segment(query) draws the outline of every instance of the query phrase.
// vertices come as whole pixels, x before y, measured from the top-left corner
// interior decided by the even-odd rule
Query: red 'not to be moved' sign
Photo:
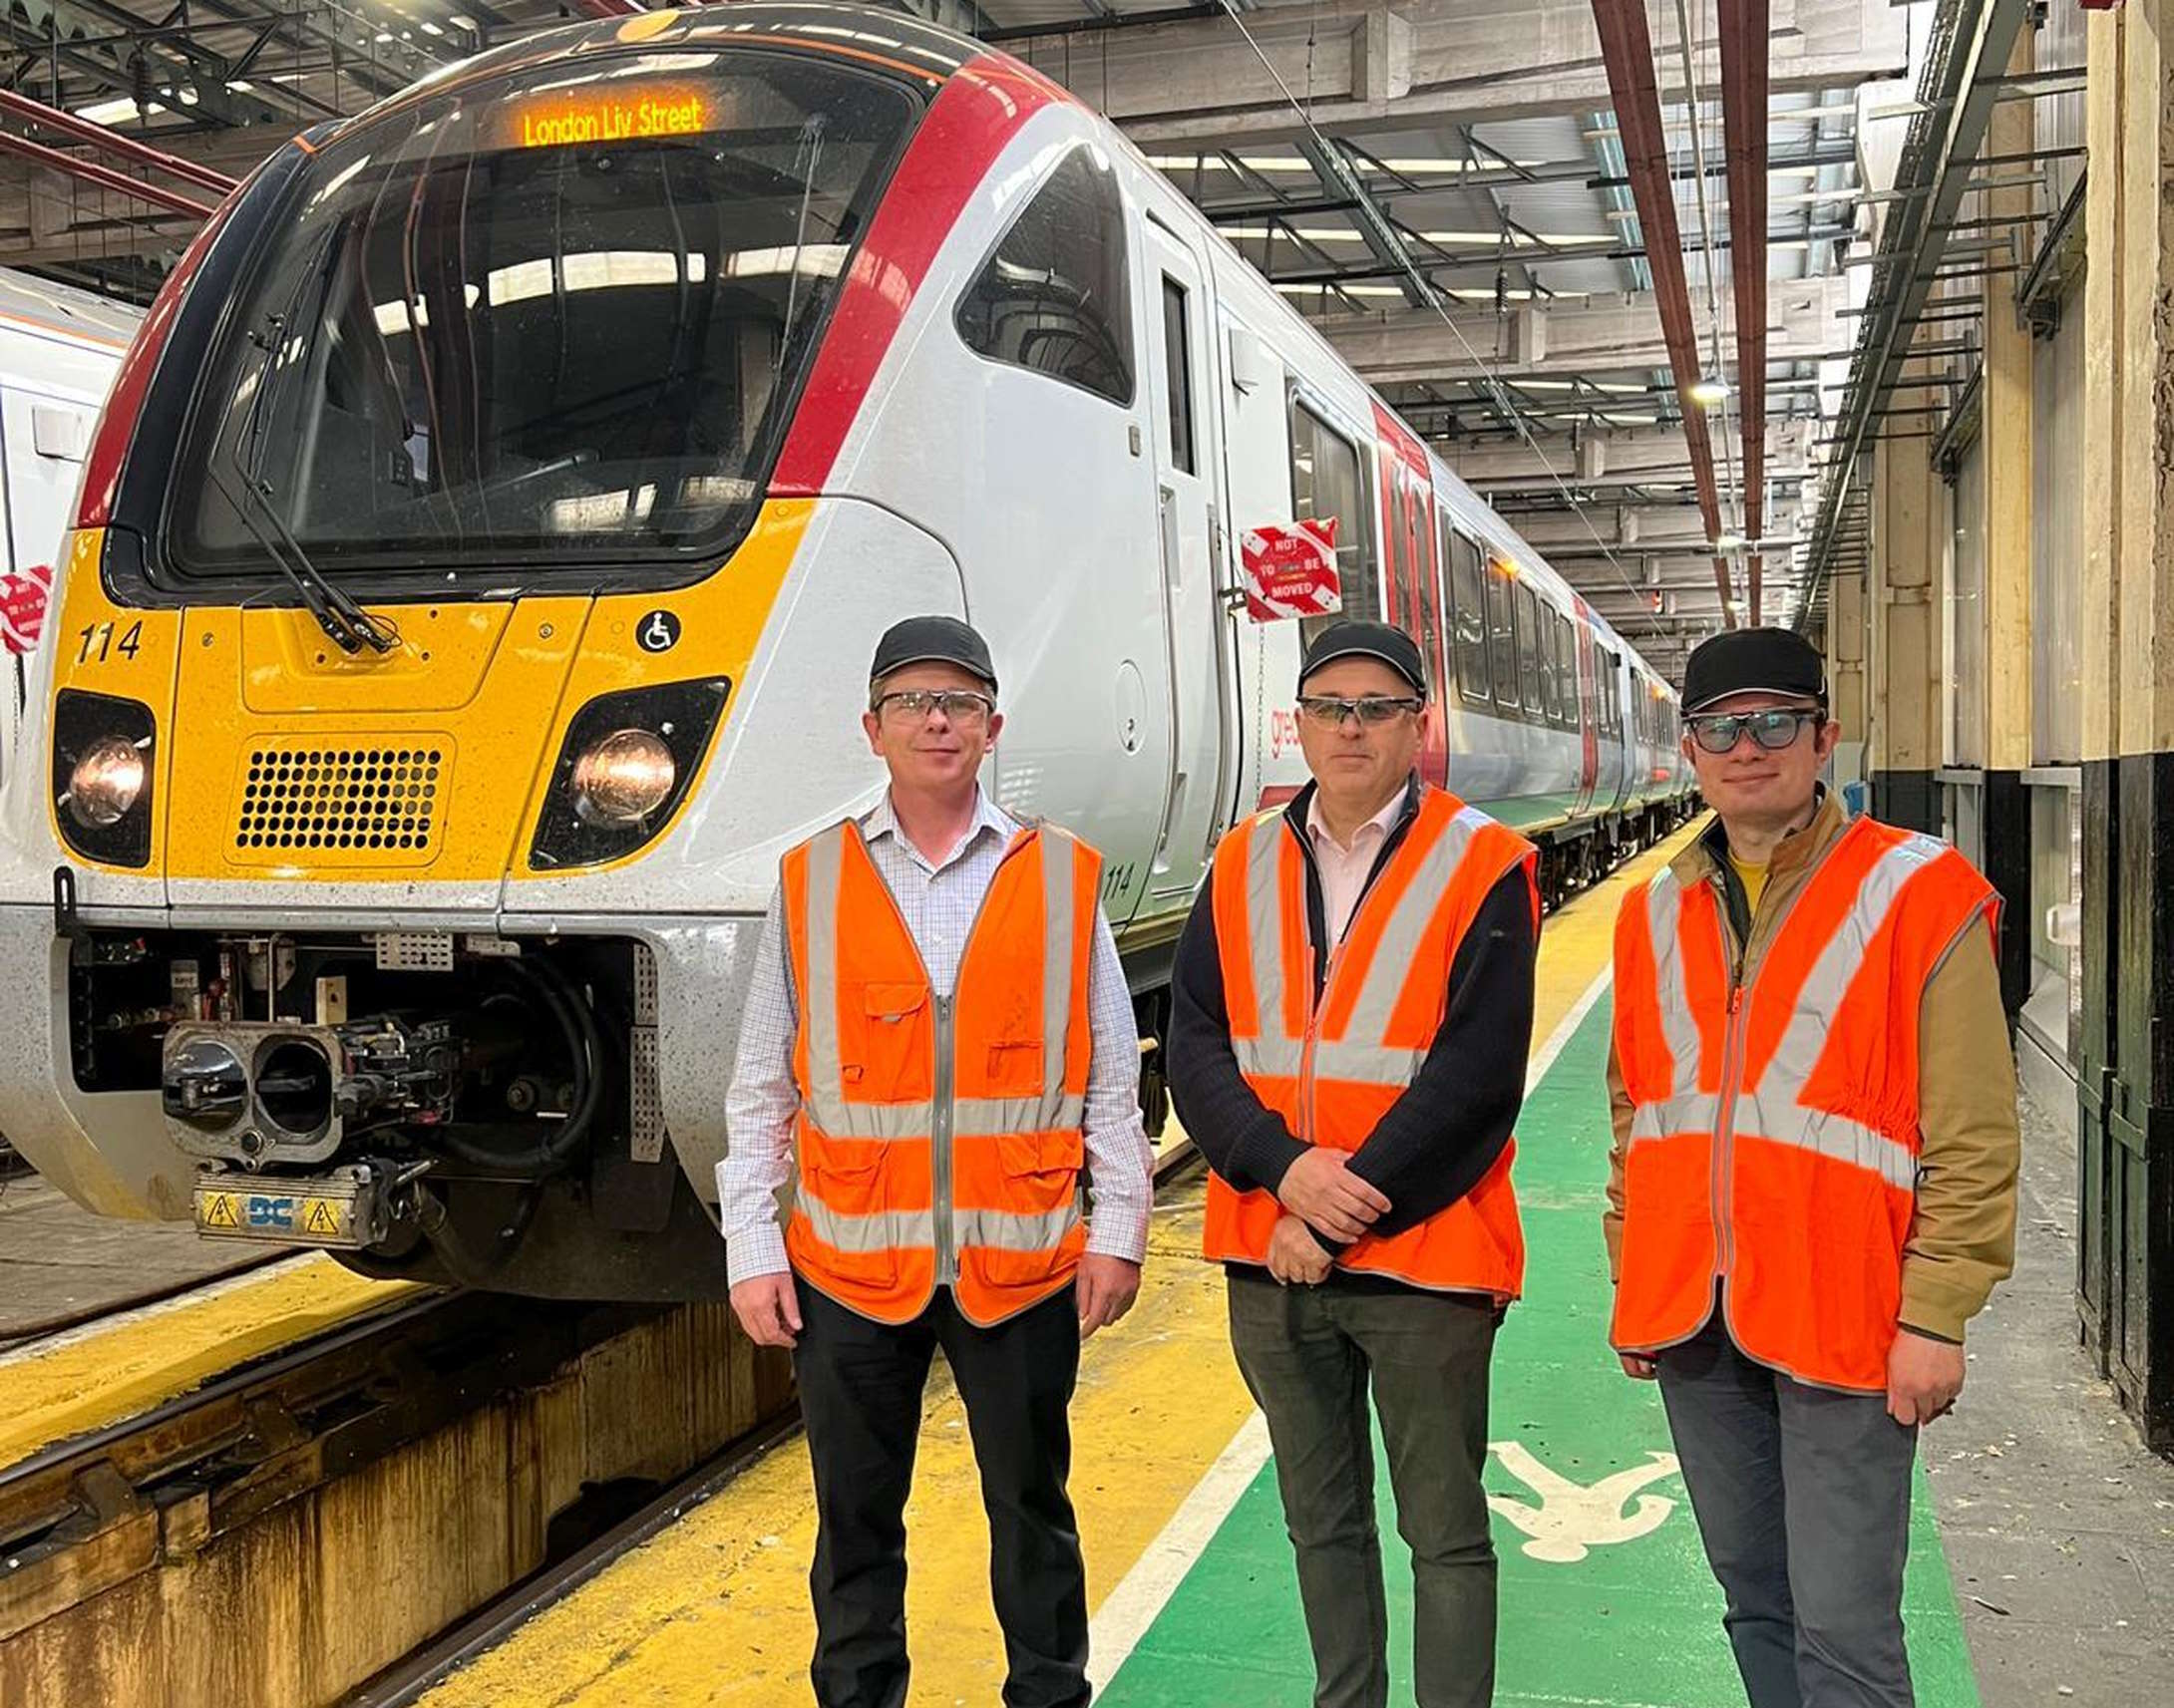
[[[1256,622],[1333,613],[1341,610],[1340,581],[1335,553],[1335,516],[1249,528],[1241,539],[1249,617]]]
[[[50,566],[39,564],[15,574],[0,574],[0,642],[9,652],[28,653],[37,645],[50,591],[52,571]]]

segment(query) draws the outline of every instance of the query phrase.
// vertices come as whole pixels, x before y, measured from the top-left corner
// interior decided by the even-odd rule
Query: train
[[[1421,769],[1540,844],[1551,900],[1681,820],[1693,804],[1670,687],[1378,398],[1112,125],[1037,72],[964,36],[873,6],[753,1],[577,24],[506,44],[277,150],[223,202],[168,277],[120,368],[90,447],[0,808],[0,1126],[75,1200],[109,1216],[191,1218],[207,1233],[319,1245],[359,1270],[542,1296],[650,1300],[723,1294],[713,1187],[740,1000],[781,854],[882,791],[860,724],[874,639],[902,613],[957,613],[990,639],[1008,720],[984,784],[1011,813],[1068,825],[1094,844],[1144,1039],[1162,1035],[1173,944],[1221,835],[1304,782],[1292,702],[1300,644],[1325,614],[1254,620],[1248,543],[1309,523],[1341,608],[1406,625],[1435,678]],[[1142,1102],[1165,1104],[1151,1049]]]

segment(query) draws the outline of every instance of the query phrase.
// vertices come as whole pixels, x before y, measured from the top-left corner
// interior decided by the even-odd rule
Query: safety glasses
[[[1779,752],[1794,744],[1803,725],[1819,726],[1826,715],[1817,709],[1792,708],[1765,710],[1741,714],[1691,716],[1684,720],[1692,739],[1701,750],[1711,755],[1723,755],[1733,751],[1747,733],[1761,750]]]
[[[994,703],[986,695],[964,690],[926,690],[916,689],[886,693],[875,704],[879,716],[894,716],[900,721],[925,721],[939,712],[949,724],[962,728],[979,727],[994,713]]]
[[[1416,697],[1367,696],[1352,698],[1317,696],[1300,696],[1297,701],[1298,711],[1310,721],[1324,726],[1339,727],[1349,718],[1355,718],[1361,725],[1374,726],[1386,723],[1404,714],[1421,712],[1425,701]]]

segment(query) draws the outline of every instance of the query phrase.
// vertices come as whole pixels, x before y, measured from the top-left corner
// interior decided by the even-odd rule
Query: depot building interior
[[[2174,428],[2174,228],[2163,215],[2174,151],[2174,0],[897,0],[889,7],[1008,53],[1109,120],[1357,376],[1668,685],[1701,640],[1735,626],[1790,627],[1822,650],[1842,740],[1826,783],[1855,811],[1952,840],[2000,891],[2000,988],[2029,1111],[2018,1309],[1974,1356],[1974,1380],[2001,1396],[1926,1449],[1935,1477],[1919,1552],[1947,1556],[1956,1668],[1940,1703],[2153,1700],[2174,1678],[2174,512],[2161,499]],[[123,1399],[22,1436],[27,1495],[0,1484],[0,1541],[65,1554],[72,1536],[106,1538],[69,1587],[0,1575],[0,1701],[440,1701],[620,1700],[629,1679],[688,1677],[656,1657],[675,1619],[742,1653],[748,1630],[665,1585],[729,1554],[748,1608],[792,1602],[790,1477],[776,1468],[791,1379],[736,1339],[720,1306],[571,1317],[511,1348],[469,1294],[434,1345],[493,1348],[494,1382],[523,1396],[451,1441],[403,1424],[407,1486],[466,1535],[460,1570],[426,1564],[349,1631],[294,1637],[311,1657],[219,1671],[208,1620],[303,1542],[256,1540],[188,1601],[206,1630],[187,1639],[113,1600],[201,1548],[202,1490],[140,1498],[128,1483],[167,1448],[84,1453],[151,1400]],[[640,0],[12,0],[0,69],[0,280],[120,352],[220,203],[294,137],[358,114],[483,52],[547,30],[637,17]],[[90,444],[91,414],[40,402],[5,373],[11,738],[39,678],[13,605],[50,581]],[[253,1430],[257,1463],[273,1461],[321,1390],[279,1361],[342,1310],[325,1295],[207,1320],[195,1364],[143,1390],[162,1404],[217,1375],[239,1346],[262,1366],[179,1431]],[[621,1673],[569,1645],[490,1671],[508,1633],[595,1615],[601,1553],[515,1605],[533,1574],[575,1558],[609,1521],[660,1561],[625,1605]],[[320,1456],[302,1524],[363,1534],[310,1581],[364,1583],[389,1551],[428,1552],[427,1527],[383,1488],[343,1504]],[[449,1466],[555,1407],[586,1419],[585,1469],[528,1460],[529,1494],[454,1502]],[[0,1274],[71,1236],[73,1211],[0,1142]],[[105,1281],[0,1322],[0,1359],[58,1358],[101,1319]],[[595,1490],[678,1491],[697,1465],[710,1512],[739,1487],[755,1505],[677,1561],[663,1513]],[[728,1402],[657,1425],[608,1415],[688,1359],[729,1367]],[[111,1263],[180,1289],[199,1276],[185,1222]],[[1158,1651],[1149,1624],[1109,1701],[1228,1700],[1143,1683]],[[752,1667],[749,1700],[796,1700],[798,1652]],[[1579,1700],[1707,1704],[1728,1695],[1653,1695],[1630,1677]],[[206,1536],[286,1510],[263,1479]],[[1112,1350],[1111,1393],[1176,1375]],[[983,1562],[973,1556],[929,1580],[975,1600]],[[1171,1508],[1205,1468],[1173,1453]],[[968,1476],[935,1453],[928,1502]],[[443,1384],[417,1405],[442,1422],[463,1415]],[[171,1694],[180,1679],[224,1679],[226,1695]],[[965,1700],[987,1679],[934,1664]]]

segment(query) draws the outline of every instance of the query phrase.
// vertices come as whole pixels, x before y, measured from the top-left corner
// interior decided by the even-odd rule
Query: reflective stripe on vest
[[[1997,905],[1988,882],[1944,842],[1859,820],[1822,860],[1786,914],[1753,981],[1735,993],[1713,885],[1686,890],[1666,871],[1627,901],[1618,936],[1618,1056],[1634,1110],[1625,1157],[1626,1216],[1614,1338],[1626,1350],[1649,1350],[1688,1338],[1708,1317],[1715,1278],[1724,1277],[1730,1332],[1749,1355],[1813,1383],[1869,1391],[1884,1388],[1901,1263],[1919,1172],[1915,1076],[1919,1011],[1926,983],[1962,935]]]
[[[935,1285],[952,1284],[961,1311],[977,1322],[997,1321],[1051,1293],[1067,1281],[1085,1240],[1077,1191],[1090,1043],[1085,996],[1099,888],[1099,856],[1067,834],[1046,828],[1020,832],[1005,851],[962,953],[953,997],[937,999],[906,923],[852,823],[822,833],[786,858],[786,931],[801,1020],[795,1055],[801,1174],[787,1244],[796,1267],[818,1288],[879,1321],[906,1322],[924,1308]],[[851,1044],[841,1034],[849,1016],[859,1033]]]
[[[1426,789],[1402,839],[1382,860],[1333,954],[1316,1004],[1302,853],[1282,809],[1233,830],[1219,851],[1211,880],[1232,1047],[1241,1073],[1260,1100],[1305,1142],[1354,1151],[1413,1082],[1432,1046],[1447,1004],[1449,976],[1462,935],[1496,881],[1537,857],[1529,843],[1440,790]],[[1366,1236],[1346,1249],[1338,1263],[1444,1290],[1474,1290],[1511,1298],[1521,1289],[1523,1246],[1506,1155],[1470,1196],[1417,1226],[1387,1237]],[[1263,1263],[1279,1207],[1267,1192],[1240,1193],[1218,1177],[1210,1183],[1205,1248],[1211,1257]]]

